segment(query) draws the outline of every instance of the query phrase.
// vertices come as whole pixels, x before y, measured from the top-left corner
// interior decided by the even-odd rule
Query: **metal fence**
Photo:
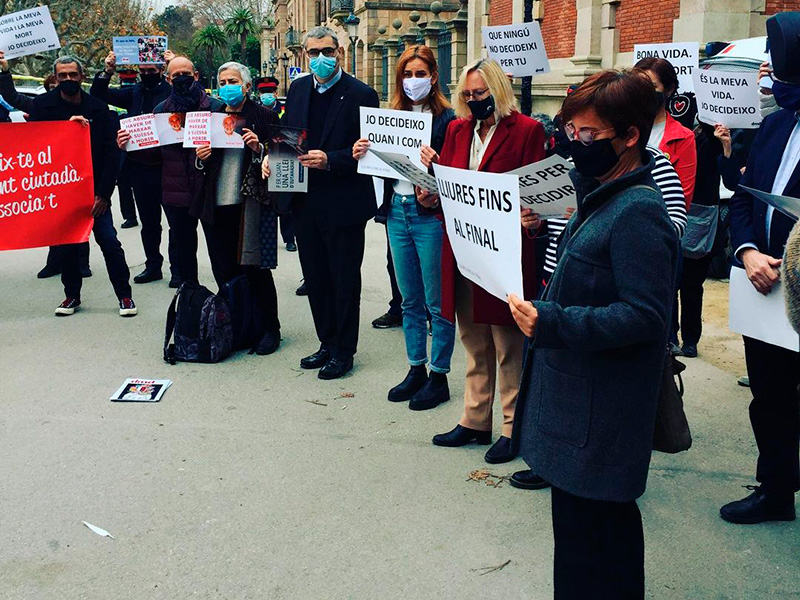
[[[445,96],[450,99],[451,94],[450,90],[451,76],[452,46],[452,33],[448,30],[443,30],[439,33],[438,40],[438,62],[440,87]]]

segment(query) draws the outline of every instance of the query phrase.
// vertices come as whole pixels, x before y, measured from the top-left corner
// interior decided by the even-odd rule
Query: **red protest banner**
[[[89,128],[75,122],[52,122],[12,123],[0,125],[0,251],[85,242],[93,226],[91,211],[94,200],[94,189]]]

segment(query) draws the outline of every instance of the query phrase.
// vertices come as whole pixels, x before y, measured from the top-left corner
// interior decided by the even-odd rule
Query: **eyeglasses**
[[[471,99],[478,100],[482,99],[489,91],[488,89],[483,89],[485,90],[464,91],[460,94],[461,98],[465,101],[470,101]]]
[[[567,123],[564,127],[564,131],[569,141],[577,139],[585,146],[589,146],[594,142],[597,135],[608,131],[614,131],[614,129],[610,128],[603,130],[594,130],[590,128],[582,128],[577,131],[572,123]]]
[[[335,56],[338,49],[339,48],[328,47],[320,49],[314,49],[306,50],[306,54],[311,58],[317,58],[321,54],[326,57],[330,58]]]

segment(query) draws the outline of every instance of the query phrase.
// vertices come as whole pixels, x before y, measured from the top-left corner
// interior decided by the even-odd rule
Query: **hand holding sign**
[[[522,300],[515,294],[510,294],[508,298],[509,306],[513,317],[519,328],[526,336],[530,338],[534,336],[538,322],[538,312],[532,302]]]
[[[9,64],[7,60],[5,60],[5,54],[1,49],[0,52],[0,71],[5,71],[9,70]]]

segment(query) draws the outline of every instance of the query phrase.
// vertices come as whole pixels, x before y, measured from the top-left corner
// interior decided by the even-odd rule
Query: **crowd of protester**
[[[496,62],[482,58],[464,67],[450,103],[441,90],[435,55],[425,46],[411,46],[398,58],[392,109],[432,114],[432,138],[420,153],[421,162],[492,173],[506,173],[557,152],[572,160],[578,210],[561,218],[544,220],[527,208],[520,215],[524,298],[497,299],[461,274],[449,242],[438,195],[401,180],[385,180],[383,201],[377,204],[371,178],[356,171],[370,144],[360,136],[360,107],[379,107],[378,93],[342,69],[343,53],[334,31],[318,26],[307,33],[303,46],[313,75],[295,80],[284,103],[277,99],[277,79],[252,80],[248,67],[229,61],[217,70],[218,98],[207,93],[190,58],[168,54],[166,65],[140,65],[137,82],[108,87],[117,65],[112,52],[87,93],[80,88],[86,76],[78,59],[63,56],[54,63],[54,88],[32,101],[16,93],[7,63],[0,53],[0,93],[7,103],[28,112],[31,120],[74,120],[90,127],[95,186],[94,229],[123,317],[136,314],[124,255],[108,207],[115,183],[132,191],[141,232],[146,264],[133,282],[143,284],[162,280],[162,209],[168,221],[170,288],[198,282],[198,224],[202,225],[217,286],[244,274],[255,289],[264,323],[254,350],[263,356],[278,351],[281,339],[275,283],[279,231],[289,251],[297,248],[319,346],[299,362],[302,369],[319,369],[319,379],[338,379],[352,370],[358,345],[362,264],[367,223],[377,215],[387,228],[389,272],[396,285],[394,308],[372,323],[378,328],[402,324],[408,368],[386,392],[388,400],[422,412],[451,399],[448,381],[457,330],[467,358],[462,416],[453,430],[433,436],[435,446],[489,445],[487,463],[506,463],[521,454],[531,469],[513,474],[512,485],[524,489],[552,488],[556,597],[644,598],[644,540],[637,500],[645,490],[665,354],[697,357],[702,327],[703,283],[727,228],[720,210],[720,181],[735,193],[729,204],[732,251],[757,290],[767,294],[779,279],[780,258],[793,222],[738,188],[739,182],[772,193],[800,196],[800,70],[794,65],[779,76],[764,66],[760,76],[773,78],[772,93],[761,91],[764,122],[756,135],[701,123],[689,130],[666,109],[679,87],[675,69],[665,60],[650,57],[624,72],[605,70],[571,88],[556,119],[521,114],[510,81]],[[746,358],[753,397],[750,413],[759,453],[756,489],[749,497],[723,506],[720,517],[735,524],[795,519],[794,494],[800,487],[798,394],[800,354],[745,337]],[[179,144],[119,155],[130,138],[108,105],[134,116],[150,113],[227,112],[244,116],[236,130],[245,141],[242,149],[185,148]],[[267,194],[269,128],[278,123],[308,130],[308,152],[298,158],[309,171],[308,192],[291,196],[289,212],[255,197]],[[66,296],[55,314],[72,315],[81,305],[81,271],[86,262],[86,244],[55,248],[47,267],[61,274]],[[502,412],[501,432],[492,445],[494,389],[498,388]]]

